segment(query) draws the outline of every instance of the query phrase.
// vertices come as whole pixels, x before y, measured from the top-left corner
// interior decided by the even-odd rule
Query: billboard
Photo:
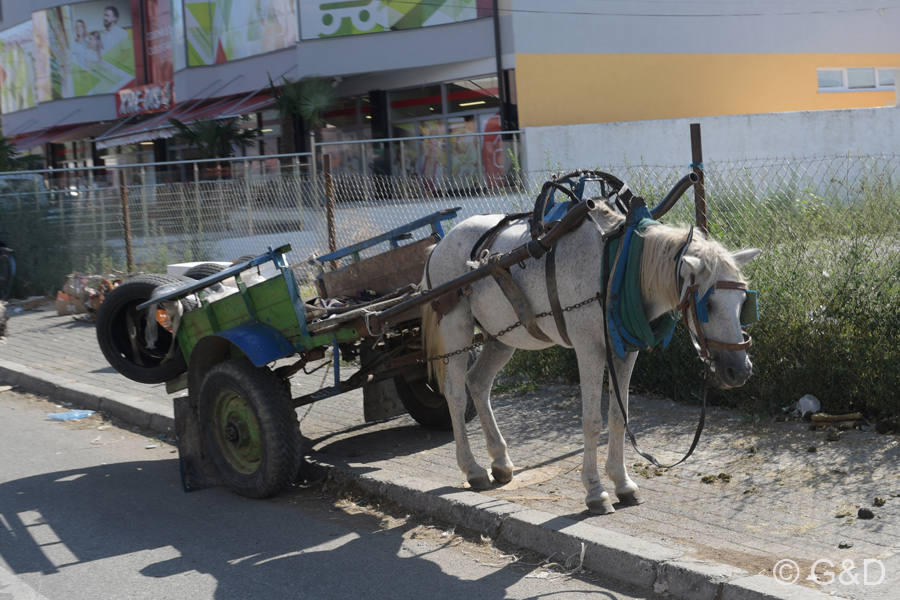
[[[34,107],[37,101],[35,95],[34,46],[33,22],[29,21],[0,32],[0,109],[3,113],[7,113]]]
[[[135,82],[135,60],[130,2],[126,0],[95,0],[88,2],[57,7],[32,13],[35,38],[35,74],[38,102],[113,92]]]
[[[294,0],[250,0],[243,2],[232,0],[184,0],[183,17],[186,36],[187,66],[199,66],[215,64],[257,55],[289,47],[297,42],[297,20]]]
[[[342,1],[300,0],[302,39],[306,40],[425,27],[466,21],[492,15],[491,0],[348,0]]]

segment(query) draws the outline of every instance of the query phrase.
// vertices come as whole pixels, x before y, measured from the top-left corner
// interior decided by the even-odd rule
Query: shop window
[[[326,114],[324,119],[327,124],[336,127],[357,126],[358,122],[356,97],[339,100],[336,104],[336,108]]]
[[[413,118],[441,115],[443,111],[442,106],[441,86],[436,85],[421,88],[391,92],[390,99],[391,119],[395,121]]]
[[[449,113],[468,112],[474,112],[489,109],[498,109],[500,105],[497,77],[489,77],[473,80],[459,81],[447,84],[446,89],[448,104]]]

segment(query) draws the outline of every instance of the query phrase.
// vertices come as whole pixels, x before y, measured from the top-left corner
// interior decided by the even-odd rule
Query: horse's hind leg
[[[477,410],[486,442],[487,450],[492,461],[492,475],[497,482],[506,483],[512,479],[514,468],[507,452],[507,445],[499,430],[491,408],[490,399],[491,388],[495,377],[512,356],[514,349],[497,341],[493,341],[484,345],[481,354],[467,375],[467,386]]]
[[[616,495],[620,503],[627,505],[638,505],[644,502],[642,495],[637,485],[628,475],[624,459],[625,430],[624,421],[615,396],[615,391],[610,380],[609,425],[609,433],[608,456],[605,468],[607,476],[614,482]],[[614,356],[613,363],[623,406],[627,417],[628,405],[628,388],[637,353],[628,353],[624,362]]]
[[[597,514],[608,514],[614,512],[610,496],[603,488],[599,474],[597,457],[599,437],[602,426],[601,395],[603,384],[603,351],[595,346],[590,346],[585,348],[576,348],[579,369],[583,408],[584,454],[583,458],[582,481],[587,493],[585,501],[590,512]]]
[[[486,470],[477,463],[472,453],[467,434],[465,415],[467,402],[466,385],[466,374],[468,362],[468,353],[463,353],[448,358],[443,388],[444,395],[447,400],[452,422],[456,448],[457,464],[473,489],[487,489],[490,485],[490,479]],[[452,311],[443,317],[440,328],[447,353],[470,345],[474,329],[474,322],[467,302],[463,301]]]

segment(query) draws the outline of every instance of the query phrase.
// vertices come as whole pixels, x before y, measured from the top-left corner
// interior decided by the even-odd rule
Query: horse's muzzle
[[[746,353],[743,352],[739,353],[722,353],[714,358],[716,369],[716,374],[721,387],[725,389],[740,387],[747,381],[752,373],[752,364]]]

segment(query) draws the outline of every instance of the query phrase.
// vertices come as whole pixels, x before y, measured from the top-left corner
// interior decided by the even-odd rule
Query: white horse
[[[481,354],[467,374],[467,353],[430,362],[432,375],[448,400],[457,448],[457,461],[472,489],[484,489],[490,485],[489,473],[477,463],[470,448],[464,419],[467,386],[478,412],[491,461],[492,477],[501,484],[512,480],[514,469],[489,403],[493,380],[516,349],[537,350],[559,345],[575,348],[580,375],[583,409],[584,454],[582,476],[588,510],[599,515],[615,512],[610,496],[602,486],[597,463],[598,441],[602,425],[601,393],[606,362],[606,349],[603,311],[599,302],[594,302],[563,314],[571,345],[565,343],[552,315],[535,320],[551,342],[537,340],[523,327],[515,328],[498,339],[484,344]],[[708,342],[709,359],[723,388],[740,386],[750,377],[752,366],[745,349],[750,344],[740,325],[740,314],[746,295],[740,268],[761,252],[753,249],[730,253],[719,243],[694,235],[679,262],[676,258],[688,239],[688,228],[657,225],[645,229],[640,281],[644,314],[649,322],[677,308],[694,280],[699,287],[699,297],[714,288],[706,303],[708,322],[689,321],[692,332]],[[459,304],[440,319],[429,303],[422,308],[423,333],[428,357],[439,356],[471,345],[476,323],[485,334],[496,335],[519,319],[492,276],[471,284],[471,294],[461,296]],[[556,278],[560,306],[567,307],[596,296],[602,288],[602,232],[610,231],[624,218],[600,201],[587,220],[557,241]],[[473,247],[483,234],[501,221],[502,215],[475,216],[456,225],[434,249],[427,264],[425,279],[432,288],[466,274],[474,265],[468,260]],[[644,502],[636,483],[627,475],[624,459],[625,422],[616,401],[609,401],[609,443],[605,472],[612,481],[618,501],[629,506]],[[510,269],[535,314],[551,311],[543,257]],[[492,243],[491,252],[506,253],[530,240],[528,222],[520,221],[508,225]],[[638,352],[629,352],[623,361],[614,353],[612,360],[618,381],[622,404],[627,418],[628,386]]]

